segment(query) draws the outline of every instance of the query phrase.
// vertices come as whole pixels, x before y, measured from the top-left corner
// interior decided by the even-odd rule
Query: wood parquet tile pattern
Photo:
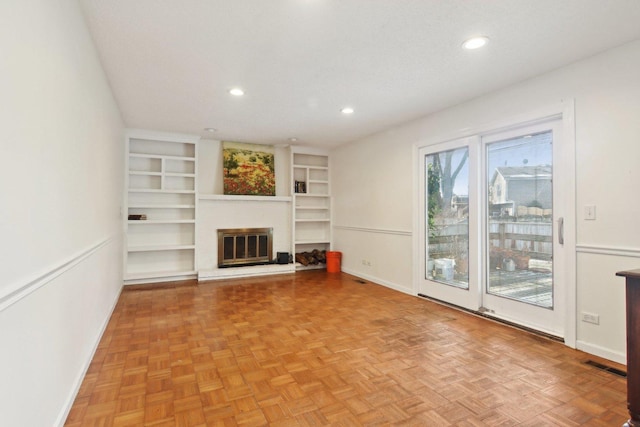
[[[226,281],[129,288],[124,289],[67,420],[66,426],[397,426],[620,426],[627,419],[625,379],[584,364],[588,359],[622,367],[569,348],[559,343],[371,283],[359,283],[354,276],[311,271],[288,275]]]

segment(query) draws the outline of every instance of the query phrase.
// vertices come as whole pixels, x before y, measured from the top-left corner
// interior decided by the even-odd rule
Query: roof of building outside
[[[546,177],[550,178],[552,174],[552,167],[549,165],[542,165],[538,166],[530,166],[508,167],[499,167],[495,169],[506,179],[510,179],[517,178],[521,179],[532,178],[541,178]]]

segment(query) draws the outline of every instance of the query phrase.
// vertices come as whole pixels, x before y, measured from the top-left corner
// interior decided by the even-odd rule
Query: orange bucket
[[[338,251],[326,251],[326,268],[328,273],[339,273],[341,270],[341,263],[342,253]]]

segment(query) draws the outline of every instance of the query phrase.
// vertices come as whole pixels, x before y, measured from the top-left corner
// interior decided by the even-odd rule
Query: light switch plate
[[[584,219],[587,220],[595,220],[596,218],[596,206],[594,205],[585,205],[584,210]]]

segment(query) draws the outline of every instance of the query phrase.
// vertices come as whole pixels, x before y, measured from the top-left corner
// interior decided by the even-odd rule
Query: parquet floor
[[[358,426],[408,425],[413,426],[620,426],[627,418],[625,379],[583,363],[588,360],[604,361],[546,339],[370,283],[359,283],[354,276],[311,271],[288,275],[217,282],[126,288],[123,292],[67,420],[66,426]]]

